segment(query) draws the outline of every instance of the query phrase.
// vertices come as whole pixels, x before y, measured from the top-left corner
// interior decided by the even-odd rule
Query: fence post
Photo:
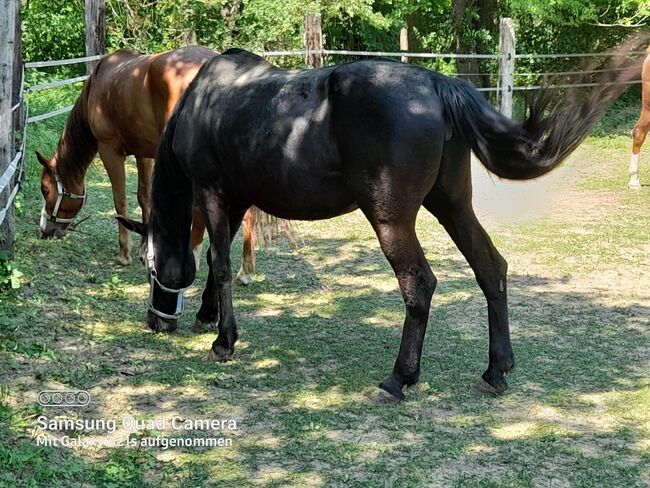
[[[400,51],[408,52],[409,50],[408,39],[408,29],[406,28],[401,28],[400,33]],[[409,63],[409,59],[406,55],[401,57],[401,62],[405,63]]]
[[[308,68],[319,68],[323,66],[323,56],[322,52],[323,48],[323,40],[321,22],[321,13],[305,13],[303,22],[304,30],[304,35],[303,39],[304,47],[307,52],[305,56],[305,62]]]
[[[0,175],[5,173],[13,158],[14,138],[13,122],[14,116],[10,112],[13,104],[14,76],[15,41],[16,31],[16,11],[19,7],[19,0],[0,0]],[[8,251],[13,257],[14,245],[14,214],[13,205],[9,205],[3,222],[0,226],[0,251]],[[0,196],[0,209],[4,209],[7,205],[14,186],[9,182]]]
[[[512,19],[508,18],[501,18],[500,23],[500,32],[499,53],[501,56],[499,59],[499,76],[497,96],[498,98],[498,110],[504,115],[508,117],[512,117],[515,62],[515,56],[516,52],[515,41],[515,34]]]
[[[86,52],[86,56],[91,56],[105,53],[105,0],[85,0],[85,22],[86,38],[85,42]],[[89,75],[98,61],[91,61],[86,63],[86,71]]]

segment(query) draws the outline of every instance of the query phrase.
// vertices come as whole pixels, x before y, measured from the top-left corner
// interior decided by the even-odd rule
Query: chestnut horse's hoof
[[[132,261],[130,257],[118,256],[115,260],[115,265],[122,266],[126,266],[130,265]]]
[[[195,322],[191,329],[192,332],[199,333],[204,333],[212,331],[217,331],[218,329],[217,323],[213,321],[203,321],[198,318],[196,318]]]
[[[240,271],[237,276],[236,275],[235,282],[236,284],[246,286],[252,283],[253,281],[252,276],[242,271]]]
[[[209,359],[214,361],[221,362],[226,362],[231,359],[235,350],[224,347],[220,345],[213,344],[208,356]]]
[[[628,184],[628,188],[632,190],[639,190],[641,189],[641,185],[639,180],[638,179],[636,180],[630,180],[630,182]]]
[[[405,395],[401,390],[403,386],[399,381],[394,378],[394,376],[390,376],[383,381],[379,384],[379,388],[385,391],[394,397],[397,401],[401,401],[405,399]]]

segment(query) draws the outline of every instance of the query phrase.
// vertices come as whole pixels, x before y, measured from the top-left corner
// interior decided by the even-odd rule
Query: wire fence
[[[21,124],[22,130],[20,146],[0,177],[0,195],[13,183],[11,192],[3,208],[0,209],[0,225],[4,222],[7,212],[13,205],[23,179],[25,163],[25,151],[27,135],[27,111],[25,107],[22,113],[22,119]],[[11,107],[8,111],[0,114],[0,118],[5,117],[13,116],[16,111],[24,108],[24,93],[25,71],[23,66],[21,73],[21,79],[18,102]],[[15,134],[13,142],[15,143]]]
[[[407,52],[340,50],[327,49],[319,50],[300,50],[282,50],[257,52],[263,58],[282,57],[298,57],[310,55],[337,56],[344,56],[366,58],[378,57],[385,58],[441,59],[457,59],[500,60],[506,57],[501,54],[468,54]],[[611,57],[612,53],[602,52],[596,53],[568,53],[546,54],[516,54],[514,59],[560,59],[606,57]],[[60,60],[32,62],[25,63],[25,68],[29,69],[76,64],[99,60],[103,56],[99,55]],[[528,77],[555,77],[603,73],[615,70],[609,69],[593,69],[578,71],[562,71],[542,73],[515,73],[515,76]],[[511,91],[527,91],[543,89],[559,89],[593,87],[599,83],[557,84],[512,86]],[[85,75],[63,80],[59,80],[36,84],[27,88],[27,93],[32,93],[44,90],[82,82],[89,77]],[[71,105],[46,113],[28,117],[28,123],[37,122],[69,112],[73,108]],[[504,90],[504,86],[477,87],[480,92],[496,92]],[[483,73],[462,73],[466,77],[480,77],[495,76],[493,71]],[[646,55],[645,51],[633,51],[627,55]],[[629,83],[640,83],[641,79]],[[461,76],[458,74],[451,74],[448,76]]]
[[[35,69],[84,63],[99,60],[103,56],[97,55],[67,59],[24,63],[19,101],[0,117],[11,116],[17,110],[24,107],[22,140],[20,146],[10,164],[0,177],[0,195],[13,180],[14,185],[7,203],[0,211],[0,224],[2,224],[8,210],[16,198],[24,172],[26,133],[27,125],[70,112],[74,105],[63,107],[46,113],[30,116],[27,104],[24,99],[25,93],[32,93],[82,82],[88,79],[87,75],[61,80],[40,83],[24,88],[25,69]],[[507,55],[502,54],[470,54],[438,53],[371,51],[341,50],[324,49],[320,50],[302,50],[292,50],[257,52],[263,58],[317,55],[328,56],[345,56],[365,58],[374,58],[445,59],[503,60]],[[598,86],[599,83],[564,83],[560,84],[511,86],[507,88],[499,86],[481,87],[476,89],[482,92],[497,92],[506,90],[519,91],[527,91],[543,89],[566,89]],[[526,54],[515,54],[515,59],[561,59],[611,57],[612,53],[593,53]],[[563,71],[544,73],[513,73],[517,76],[557,77],[565,76],[604,73],[613,69],[593,69],[582,71]],[[494,76],[495,73],[464,73],[463,76]],[[629,52],[628,55],[646,55],[646,52]],[[626,83],[633,84],[641,83],[641,79]],[[18,171],[18,178],[14,177]]]

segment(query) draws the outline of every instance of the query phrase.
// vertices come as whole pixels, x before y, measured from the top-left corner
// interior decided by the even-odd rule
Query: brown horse
[[[98,152],[111,181],[117,215],[127,215],[125,161],[126,155],[134,155],[137,161],[138,179],[138,200],[144,220],[148,220],[150,209],[149,196],[151,176],[156,148],[163,129],[177,102],[202,65],[217,54],[209,48],[193,46],[154,55],[146,55],[126,50],[120,50],[102,58],[87,80],[69,116],[54,156],[50,160],[38,153],[37,158],[43,166],[41,188],[44,200],[40,226],[43,238],[63,236],[85,202],[85,173]],[[251,282],[250,273],[254,272],[254,213],[249,212],[244,223],[244,258],[237,279],[243,283]],[[128,232],[120,226],[118,264],[126,265],[131,262],[131,240]],[[198,259],[205,228],[200,213],[195,213],[191,244]]]
[[[630,180],[628,184],[629,188],[636,190],[641,188],[638,172],[639,155],[641,147],[645,140],[647,133],[650,128],[650,54],[648,55],[643,63],[642,74],[642,100],[640,116],[632,132],[633,139],[632,152],[629,170]],[[650,53],[650,47],[646,51]]]

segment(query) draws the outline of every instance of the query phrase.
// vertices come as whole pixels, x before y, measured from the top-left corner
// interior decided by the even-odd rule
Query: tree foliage
[[[610,47],[635,29],[647,27],[650,14],[650,0],[307,0],[112,0],[106,0],[107,50],[130,48],[148,52],[157,52],[191,43],[205,44],[219,50],[235,46],[256,50],[297,49],[302,48],[302,17],[306,11],[321,12],[326,48],[394,51],[398,49],[400,28],[408,26],[410,49],[416,51],[443,52],[496,52],[498,44],[498,17],[511,16],[516,24],[518,52],[530,53],[599,51]],[[56,59],[84,55],[84,0],[28,0],[23,2],[23,44],[25,60]],[[554,61],[538,61],[530,65],[537,70],[547,67]],[[453,65],[437,62],[439,69],[456,69]]]

